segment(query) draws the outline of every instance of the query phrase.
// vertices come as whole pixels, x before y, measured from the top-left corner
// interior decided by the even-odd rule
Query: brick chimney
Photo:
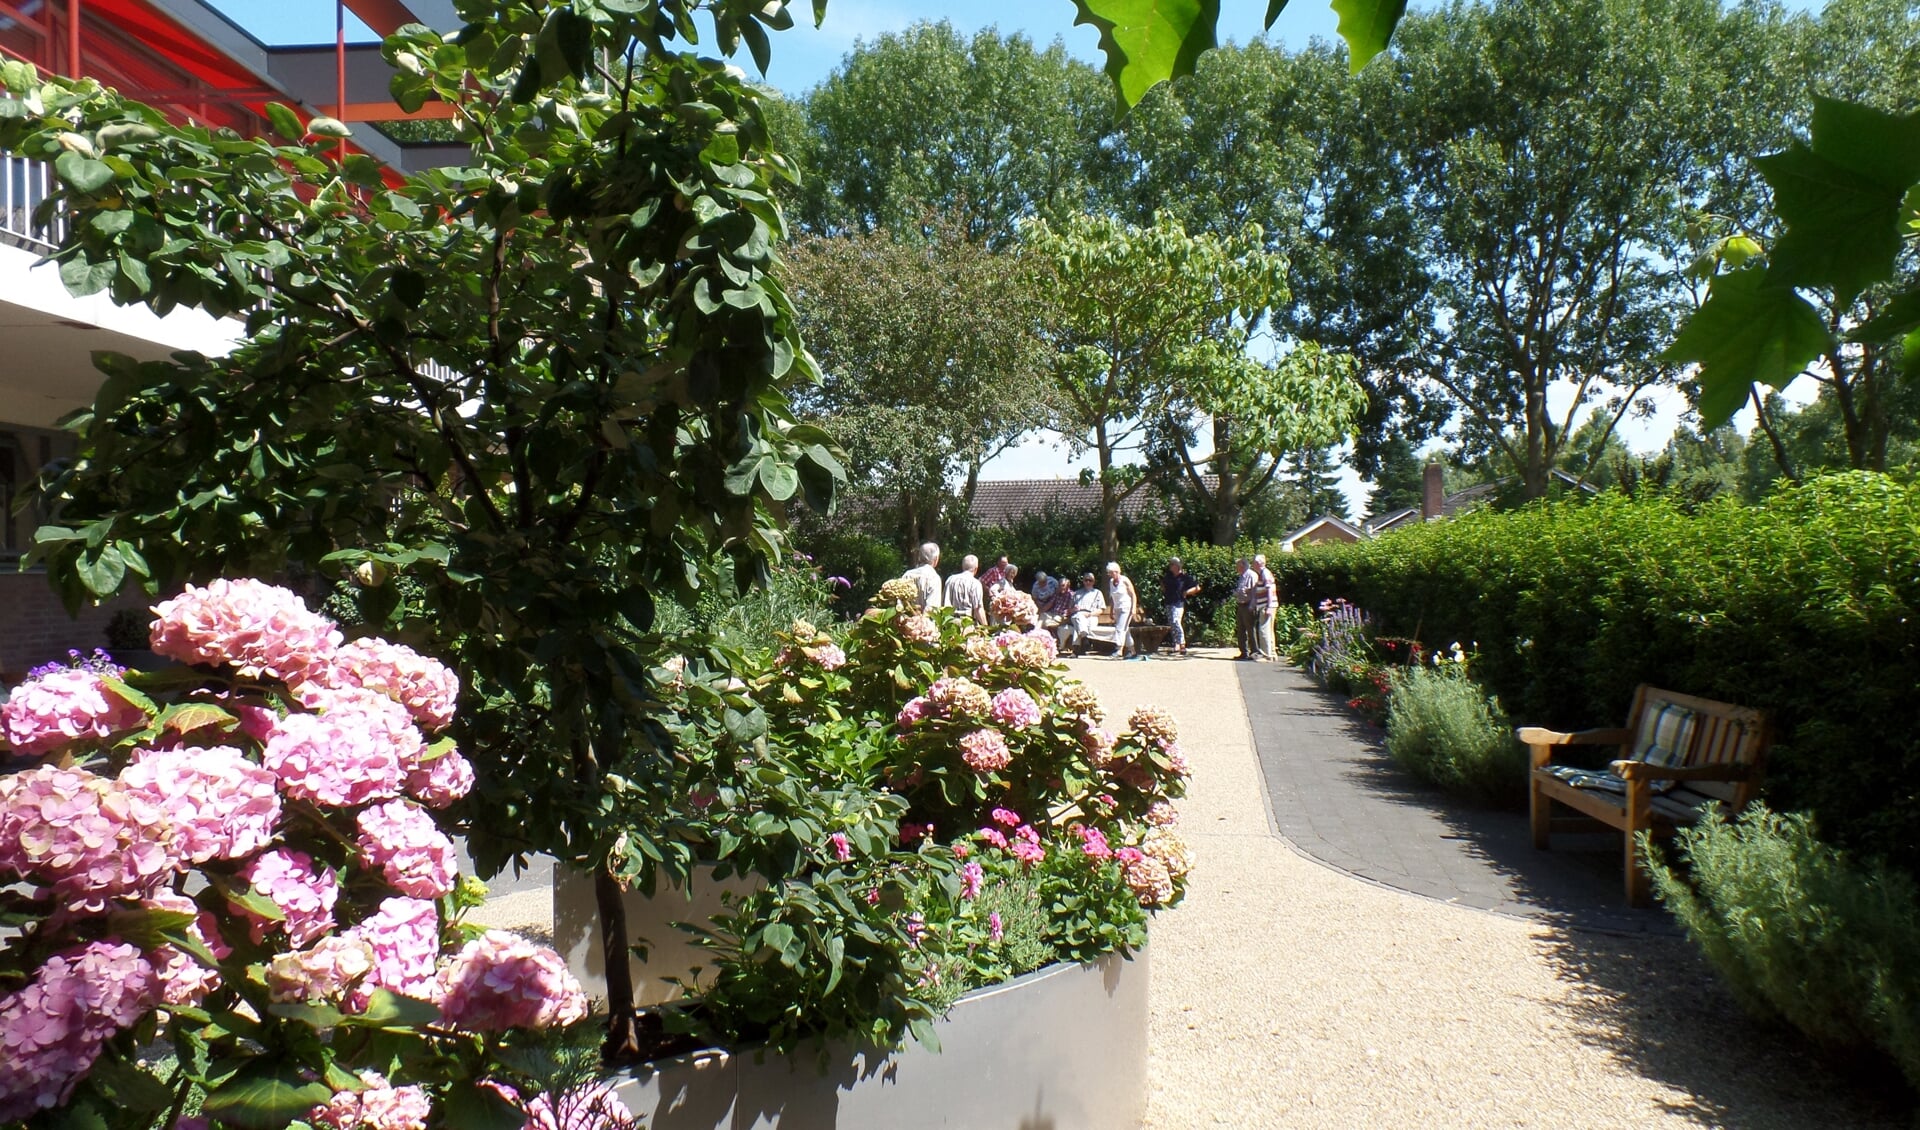
[[[1432,521],[1443,516],[1443,506],[1444,494],[1442,466],[1437,462],[1431,462],[1424,467],[1421,509],[1423,521]]]

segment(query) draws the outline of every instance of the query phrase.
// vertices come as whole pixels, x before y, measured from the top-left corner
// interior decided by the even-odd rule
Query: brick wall
[[[84,652],[106,647],[105,628],[113,613],[122,608],[145,608],[151,601],[142,594],[124,595],[102,605],[83,609],[77,617],[70,617],[42,572],[20,573],[0,570],[0,678],[16,682],[30,667],[65,656],[71,648]]]

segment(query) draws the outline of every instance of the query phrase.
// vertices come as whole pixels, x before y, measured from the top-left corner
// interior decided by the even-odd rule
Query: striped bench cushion
[[[1691,823],[1699,818],[1701,806],[1717,799],[1690,789],[1674,787],[1678,782],[1652,782],[1656,791],[1650,802],[1653,812],[1675,823]],[[1626,781],[1610,771],[1597,771],[1549,765],[1542,770],[1553,777],[1576,787],[1609,792],[1625,796]]]

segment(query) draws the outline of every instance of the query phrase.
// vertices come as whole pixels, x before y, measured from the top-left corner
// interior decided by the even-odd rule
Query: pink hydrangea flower
[[[1004,728],[1014,730],[1028,729],[1039,724],[1042,714],[1033,698],[1024,690],[1017,688],[1007,688],[992,698],[991,717]]]
[[[851,859],[852,851],[849,838],[845,832],[834,832],[828,837],[836,859],[843,862]]]
[[[331,930],[334,924],[332,915],[339,893],[338,880],[330,870],[316,870],[308,853],[274,848],[254,859],[240,872],[256,892],[273,902],[284,915],[284,922],[279,923],[254,915],[243,907],[237,908],[248,918],[253,941],[260,942],[275,930],[283,929],[292,947],[303,947]]]
[[[971,899],[976,897],[984,886],[985,876],[984,867],[977,861],[969,861],[963,867],[961,873],[961,895],[963,899]]]
[[[316,1127],[326,1127],[332,1130],[426,1130],[431,1113],[431,1100],[421,1086],[394,1087],[383,1077],[371,1071],[360,1072],[363,1091],[337,1091],[329,1102],[315,1107],[308,1115],[308,1120]]]
[[[78,1081],[90,1071],[106,1041],[144,1016],[154,1005],[160,988],[151,965],[136,947],[114,940],[99,940],[48,958],[27,985],[0,999],[0,1065],[0,1121],[24,1120],[36,1112],[64,1105]]]
[[[372,637],[349,642],[335,649],[327,661],[308,670],[302,683],[291,688],[304,705],[318,705],[318,691],[360,689],[383,695],[403,705],[412,719],[430,732],[442,729],[454,718],[460,687],[459,677],[443,663],[404,646]]]
[[[608,1084],[596,1081],[569,1087],[561,1092],[541,1094],[527,1101],[512,1087],[494,1080],[483,1080],[480,1085],[494,1091],[526,1117],[522,1130],[637,1130],[638,1124],[630,1110]]]
[[[984,718],[991,710],[991,698],[985,688],[964,677],[943,677],[932,684],[927,694],[936,714],[946,718]]]
[[[996,621],[1016,625],[1024,629],[1037,625],[1039,617],[1038,606],[1031,596],[1015,588],[1008,587],[994,596],[990,603],[990,611]]]
[[[813,646],[801,648],[801,654],[823,670],[832,671],[845,666],[847,657],[843,649],[830,641]]]
[[[1171,900],[1173,893],[1172,879],[1167,867],[1161,860],[1145,854],[1135,849],[1120,849],[1114,855],[1121,864],[1124,881],[1140,900],[1143,906],[1160,906]]]
[[[937,644],[940,639],[940,631],[934,620],[923,614],[913,614],[900,617],[898,623],[902,634],[909,642],[925,645]]]
[[[349,935],[323,937],[310,948],[275,955],[269,963],[266,976],[270,998],[277,1002],[340,1001],[374,969],[374,955],[365,938]]]
[[[424,741],[403,708],[389,699],[364,692],[331,692],[322,714],[295,713],[279,720],[266,742],[262,763],[275,773],[285,794],[327,806],[348,807],[398,797],[409,769],[424,755]]]
[[[1011,763],[1011,753],[1003,736],[998,730],[982,729],[970,732],[960,738],[958,744],[963,761],[976,772],[987,773],[1006,768]]]
[[[81,668],[60,668],[18,684],[0,710],[0,733],[16,753],[34,756],[76,741],[100,739],[147,725],[147,713],[110,690],[98,672]]]
[[[50,885],[55,896],[101,910],[107,898],[149,892],[178,867],[173,831],[163,812],[144,796],[129,791],[114,780],[83,770],[44,765],[16,774],[0,776],[0,870]]]
[[[161,1003],[174,1006],[194,1006],[223,981],[223,974],[219,969],[207,966],[187,952],[171,944],[161,944],[148,951],[148,958],[156,974]],[[162,890],[141,901],[148,908],[195,914],[197,919],[186,927],[187,934],[203,946],[219,961],[231,955],[231,948],[222,939],[214,915],[201,910],[191,899],[174,892]]]
[[[514,1027],[543,1028],[572,1024],[586,1017],[589,1002],[558,952],[501,931],[489,931],[470,943],[439,972],[443,1020],[451,1026],[474,1031],[500,1031]]]
[[[335,624],[309,610],[297,594],[253,579],[216,579],[204,587],[188,586],[179,596],[152,607],[151,646],[157,654],[190,664],[233,667],[241,676],[295,682],[313,665],[327,662],[342,638]]]
[[[1152,744],[1166,752],[1178,739],[1178,729],[1172,715],[1163,709],[1152,706],[1142,706],[1133,712],[1128,721],[1129,728],[1141,741]]]
[[[1150,825],[1158,827],[1170,827],[1178,822],[1178,813],[1170,802],[1165,800],[1155,801],[1145,813],[1145,821]]]
[[[407,772],[404,784],[406,793],[430,808],[443,809],[470,792],[475,782],[475,775],[471,764],[456,750],[450,750],[437,756],[415,763]]]
[[[1083,852],[1088,856],[1097,859],[1108,859],[1113,854],[1106,836],[1100,829],[1085,825],[1073,825],[1073,831],[1081,838]]]
[[[237,859],[261,850],[273,840],[282,809],[274,774],[233,747],[140,750],[118,779],[129,792],[144,798],[171,821],[177,838],[176,850],[181,857],[196,864],[215,859]]]
[[[379,910],[343,935],[366,943],[372,956],[372,969],[366,979],[349,994],[346,1001],[348,1011],[359,1012],[366,1008],[372,988],[382,988],[409,998],[437,1002],[440,990],[437,974],[437,959],[440,948],[440,922],[436,904],[419,898],[396,897],[383,900]]]
[[[1117,736],[1110,731],[1097,726],[1092,726],[1081,736],[1081,743],[1087,754],[1090,762],[1096,767],[1103,767],[1112,762],[1117,744]]]
[[[907,729],[928,717],[933,707],[928,698],[921,696],[909,701],[896,715],[896,724],[902,729]]]
[[[389,884],[400,893],[418,898],[437,898],[450,892],[458,875],[454,843],[438,829],[432,818],[423,810],[403,800],[393,800],[366,809],[357,816],[358,842],[365,865],[379,868]]]

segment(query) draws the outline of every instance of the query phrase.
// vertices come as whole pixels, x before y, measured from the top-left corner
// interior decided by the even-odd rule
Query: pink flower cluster
[[[277,923],[241,907],[237,908],[248,918],[253,939],[258,943],[277,930],[283,929],[291,946],[302,947],[333,929],[333,910],[339,895],[338,880],[331,870],[317,870],[310,855],[304,852],[275,849],[255,858],[240,872],[256,892],[271,901],[285,917]]]
[[[1064,709],[1077,715],[1089,726],[1096,725],[1104,720],[1104,711],[1099,702],[1097,694],[1089,686],[1079,682],[1069,682],[1063,686],[1058,696],[1058,702]]]
[[[373,967],[365,982],[351,993],[346,1000],[348,1012],[364,1011],[372,988],[382,988],[406,997],[437,1002],[440,990],[437,978],[437,959],[440,949],[440,920],[435,903],[417,898],[395,897],[382,900],[379,911],[348,931],[346,936],[364,942],[371,950]]]
[[[484,1080],[480,1085],[492,1090],[524,1114],[526,1120],[521,1130],[637,1130],[638,1124],[630,1110],[611,1087],[603,1083],[593,1082],[535,1096],[532,1100],[524,1100],[514,1088],[494,1080]]]
[[[1012,756],[1004,736],[999,731],[989,728],[972,731],[961,737],[958,742],[962,760],[976,772],[987,773],[1005,769],[1011,762]]]
[[[341,1000],[371,972],[374,966],[373,950],[363,938],[348,935],[323,937],[310,948],[275,955],[268,964],[267,983],[271,999],[277,1002],[298,1001]]]
[[[318,690],[363,690],[386,696],[404,707],[413,720],[430,732],[445,728],[453,719],[460,688],[459,676],[438,660],[423,656],[406,646],[368,637],[337,647],[328,659],[308,670],[302,683],[291,688],[305,705],[318,705]]]
[[[153,607],[151,646],[157,654],[189,664],[234,667],[243,677],[298,682],[311,667],[326,662],[341,642],[340,632],[328,619],[310,611],[299,596],[288,590],[251,579],[216,579],[204,587],[190,586],[178,596]]]
[[[1113,853],[1106,835],[1100,829],[1087,825],[1077,824],[1072,826],[1072,831],[1081,841],[1083,853],[1092,858],[1104,860],[1112,857]]]
[[[115,940],[100,940],[48,958],[30,983],[0,1000],[0,1065],[0,1121],[24,1120],[37,1111],[53,1109],[67,1099],[79,1079],[88,1074],[107,1039],[138,1021],[154,1004],[159,988],[154,970],[137,948]]]
[[[282,790],[290,796],[336,807],[355,806],[400,795],[409,770],[425,753],[424,741],[402,706],[382,696],[358,692],[328,692],[321,714],[294,713],[280,719],[266,739],[262,762],[278,776]]]
[[[98,910],[107,898],[148,893],[178,867],[173,829],[151,799],[87,770],[44,765],[0,778],[0,869],[50,886],[58,899],[79,900]]]
[[[316,1127],[327,1127],[333,1130],[426,1130],[431,1113],[431,1102],[425,1090],[418,1086],[393,1087],[386,1078],[368,1070],[359,1074],[363,1089],[337,1091],[328,1103],[316,1106],[307,1118]]]
[[[1041,670],[1051,666],[1057,660],[1058,646],[1053,636],[1042,630],[1036,629],[1025,633],[1008,631],[996,635],[992,641],[1003,659],[1014,666],[1032,670]]]
[[[1113,761],[1117,744],[1117,736],[1110,731],[1101,727],[1090,725],[1081,736],[1081,743],[1091,763],[1096,767],[1104,768]]]
[[[0,705],[0,733],[16,754],[35,755],[75,741],[99,739],[147,725],[148,717],[145,711],[112,691],[98,672],[82,668],[59,668],[17,685],[4,705]]]
[[[977,861],[969,861],[963,865],[961,872],[961,898],[972,899],[978,896],[984,885],[985,875],[983,866]]]
[[[991,699],[985,688],[964,677],[942,677],[930,686],[927,696],[933,708],[944,718],[983,718],[991,710]]]
[[[500,1031],[512,1027],[543,1028],[572,1024],[586,1017],[588,1005],[584,992],[556,952],[501,931],[489,931],[469,943],[439,974],[443,1020],[456,1027],[474,1031]]]
[[[357,818],[357,841],[365,866],[378,867],[389,884],[400,893],[418,898],[438,898],[450,892],[458,875],[454,846],[425,811],[399,799],[364,809]]]
[[[160,998],[167,1005],[179,1006],[196,1004],[221,984],[222,975],[219,969],[203,965],[199,959],[171,944],[162,944],[151,949],[148,954],[160,986]],[[175,892],[162,890],[141,901],[146,908],[196,915],[195,921],[186,926],[186,933],[209,951],[216,960],[224,960],[232,951],[222,938],[214,916],[201,910],[192,900]]]
[[[403,787],[407,793],[429,808],[444,809],[471,791],[475,782],[475,776],[471,764],[456,750],[449,748],[437,754],[431,750],[420,760],[408,767]]]
[[[1008,688],[995,695],[991,703],[991,718],[1006,729],[1021,730],[1037,726],[1041,719],[1041,713],[1033,698],[1024,690],[1017,688]]]
[[[900,616],[898,626],[903,637],[910,642],[923,645],[937,644],[940,639],[940,632],[937,624],[930,616],[919,613]]]
[[[1038,605],[1030,595],[1015,588],[1008,587],[995,595],[989,605],[990,613],[996,622],[1013,624],[1023,629],[1037,628],[1039,621]]]
[[[850,860],[852,856],[852,850],[849,838],[845,832],[834,832],[829,837],[829,843],[837,860],[843,862]]]
[[[263,849],[273,839],[282,811],[274,773],[250,760],[237,748],[223,746],[140,751],[119,780],[133,794],[146,800],[172,824],[177,838],[174,851],[184,860],[197,865],[211,860],[241,858]]]
[[[1154,745],[1164,752],[1170,752],[1177,742],[1178,735],[1177,726],[1171,714],[1163,709],[1152,706],[1142,706],[1133,712],[1128,721],[1129,728],[1141,741]]]
[[[1145,907],[1163,905],[1172,898],[1174,891],[1171,874],[1163,861],[1145,854],[1138,848],[1125,847],[1114,851],[1114,858],[1121,865],[1123,879]]]

